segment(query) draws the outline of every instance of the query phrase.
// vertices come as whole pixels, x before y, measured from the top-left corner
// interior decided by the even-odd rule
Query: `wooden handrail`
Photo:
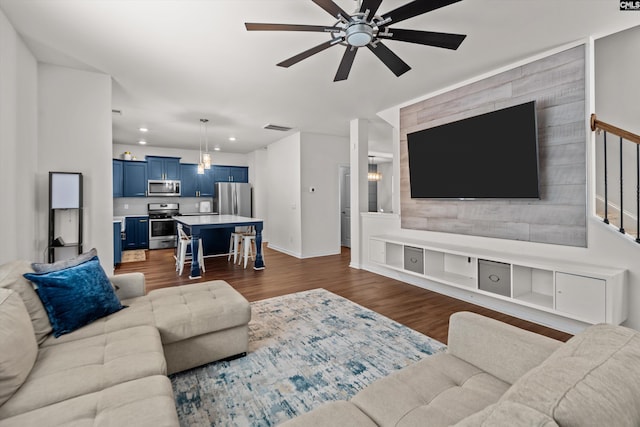
[[[624,139],[629,141],[640,145],[640,136],[631,132],[622,129],[602,121],[596,119],[596,113],[592,113],[590,119],[591,131],[602,130],[614,134]]]

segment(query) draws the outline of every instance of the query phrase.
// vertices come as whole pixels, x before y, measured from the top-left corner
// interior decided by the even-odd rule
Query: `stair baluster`
[[[635,241],[640,244],[640,145],[636,144],[636,175],[637,179],[636,192],[636,237]]]
[[[624,217],[623,200],[624,196],[623,187],[623,139],[624,138],[620,137],[620,145],[619,149],[620,165],[619,167],[620,171],[620,215],[619,213],[620,221],[619,232],[624,234],[625,232],[623,225]]]
[[[604,217],[603,222],[609,225],[608,212],[608,183],[607,160],[607,133],[605,130],[603,134],[604,158]]]

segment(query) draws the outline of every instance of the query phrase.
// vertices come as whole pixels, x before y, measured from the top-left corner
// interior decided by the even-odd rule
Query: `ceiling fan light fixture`
[[[276,64],[278,66],[287,68],[332,46],[341,45],[346,47],[333,82],[347,80],[358,48],[366,47],[398,78],[412,68],[380,41],[392,40],[456,50],[467,35],[417,30],[410,30],[387,27],[391,23],[395,24],[426,13],[462,1],[460,0],[413,0],[382,15],[376,14],[383,0],[357,0],[357,7],[354,13],[347,13],[333,0],[311,0],[339,21],[330,26],[291,24],[244,23],[248,31],[302,31],[330,33],[331,39]]]
[[[349,26],[345,31],[345,38],[347,43],[352,46],[357,47],[362,47],[368,45],[373,39],[373,29],[370,25],[363,23],[357,23]]]

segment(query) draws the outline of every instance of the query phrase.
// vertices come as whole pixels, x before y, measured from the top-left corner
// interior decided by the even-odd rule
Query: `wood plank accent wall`
[[[401,109],[400,128],[401,228],[453,233],[573,246],[586,247],[586,135],[585,112],[585,46],[581,45],[422,101]],[[406,134],[526,102],[536,99],[537,109],[541,200],[455,200],[411,199]],[[477,136],[479,144],[491,134]]]

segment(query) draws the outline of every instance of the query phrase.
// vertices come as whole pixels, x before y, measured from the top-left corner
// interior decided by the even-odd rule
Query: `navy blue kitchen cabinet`
[[[146,156],[145,158],[147,162],[147,169],[148,179],[167,180],[179,180],[181,172],[180,167],[180,158],[157,156]]]
[[[124,197],[123,176],[123,172],[124,168],[122,160],[114,159],[112,161],[112,168],[113,172],[112,176],[113,180],[113,198],[120,197]]]
[[[181,197],[197,197],[198,186],[197,173],[197,164],[182,163],[180,164],[181,176],[180,178],[181,182]]]
[[[148,249],[149,245],[149,223],[148,216],[132,216],[130,217],[126,217],[125,233],[126,237],[123,249],[127,250],[134,249]]]
[[[197,175],[198,183],[198,196],[203,197],[215,197],[215,187],[214,180],[213,165],[212,168],[208,170],[205,169],[205,173],[201,175]]]
[[[215,190],[214,181],[213,168],[209,170],[205,169],[204,174],[197,174],[197,164],[182,163],[180,166],[181,168],[181,183],[182,187],[181,192],[181,197],[214,197]]]
[[[248,183],[248,167],[237,166],[233,166],[214,165],[212,168],[215,182],[241,182]]]
[[[147,163],[140,161],[123,161],[123,197],[145,197],[147,190]]]

